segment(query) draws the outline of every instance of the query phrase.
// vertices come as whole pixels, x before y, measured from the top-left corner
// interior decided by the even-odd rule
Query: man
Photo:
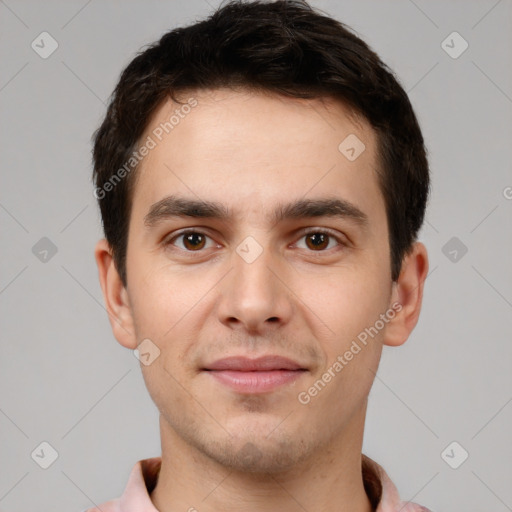
[[[428,510],[402,500],[383,468],[361,453],[367,400],[384,345],[399,346],[407,340],[419,317],[428,261],[425,246],[415,239],[423,221],[429,186],[429,172],[422,135],[406,93],[374,52],[343,25],[298,1],[227,3],[205,21],[171,31],[137,57],[124,69],[94,143],[94,178],[106,239],[98,242],[95,253],[102,288],[114,335],[122,346],[137,351],[147,388],[160,413],[162,456],[137,462],[122,497],[93,509],[105,512],[244,511],[379,512]]]

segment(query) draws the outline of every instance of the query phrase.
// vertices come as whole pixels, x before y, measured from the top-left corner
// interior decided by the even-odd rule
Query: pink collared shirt
[[[88,509],[82,512],[159,512],[153,504],[150,498],[150,494],[156,485],[161,463],[161,456],[138,461],[132,469],[128,482],[121,497],[104,503],[97,507]],[[376,512],[430,512],[430,510],[415,503],[401,501],[397,489],[383,468],[373,460],[363,454],[363,480],[366,492]]]

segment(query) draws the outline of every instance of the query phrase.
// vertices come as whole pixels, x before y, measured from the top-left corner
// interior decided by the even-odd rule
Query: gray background
[[[76,512],[121,494],[135,461],[160,454],[157,410],[146,391],[136,357],[113,339],[103,303],[92,250],[101,233],[99,215],[92,193],[89,138],[104,114],[105,103],[121,71],[138,49],[175,26],[193,21],[212,10],[207,1],[28,1],[0,0],[0,134],[2,185],[0,191],[0,217],[2,229],[0,292],[1,321],[0,396],[0,511]],[[512,511],[511,460],[512,265],[511,258],[512,180],[512,1],[317,1],[311,2],[354,28],[397,73],[415,106],[428,145],[433,176],[433,192],[421,238],[429,249],[431,267],[419,324],[408,342],[400,348],[386,348],[371,395],[363,451],[383,465],[398,487],[402,498],[422,503],[435,511]],[[45,471],[35,463],[30,454],[45,440],[58,451],[58,459]],[[44,60],[30,46],[42,31],[48,31],[60,46]],[[458,469],[452,469],[440,455],[455,440],[470,454]],[[454,60],[440,44],[455,30],[470,44],[467,50]],[[42,237],[50,239],[58,251],[44,256]],[[453,464],[461,461],[462,447],[448,453]],[[455,53],[462,48],[460,39],[447,41]]]

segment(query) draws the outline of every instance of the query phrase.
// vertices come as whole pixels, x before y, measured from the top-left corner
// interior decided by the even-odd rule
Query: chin
[[[284,428],[283,417],[274,415],[262,415],[258,419],[249,414],[242,414],[225,423],[226,429],[223,433],[216,431],[217,436],[210,432],[190,440],[199,451],[215,462],[232,471],[243,473],[279,474],[297,467],[299,463],[314,454],[317,447],[314,440],[303,437],[308,434],[302,429],[296,429]]]
[[[263,437],[259,439],[239,439],[234,443],[230,438],[224,443],[211,443],[203,448],[204,453],[209,457],[226,468],[241,473],[262,474],[277,474],[285,472],[295,467],[307,455],[299,449],[301,444],[289,439],[285,440],[270,440]]]

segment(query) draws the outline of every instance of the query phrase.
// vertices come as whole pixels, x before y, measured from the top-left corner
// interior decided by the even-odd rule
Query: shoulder
[[[362,458],[363,480],[365,485],[365,489],[376,512],[431,512],[429,509],[413,502],[401,500],[399,495],[398,490],[383,467],[362,453]]]
[[[114,499],[101,504],[92,508],[85,509],[79,512],[120,512],[119,503],[119,499]]]
[[[399,510],[402,512],[431,512],[431,510],[425,507],[415,503],[411,502],[403,502],[401,503],[401,507]]]

